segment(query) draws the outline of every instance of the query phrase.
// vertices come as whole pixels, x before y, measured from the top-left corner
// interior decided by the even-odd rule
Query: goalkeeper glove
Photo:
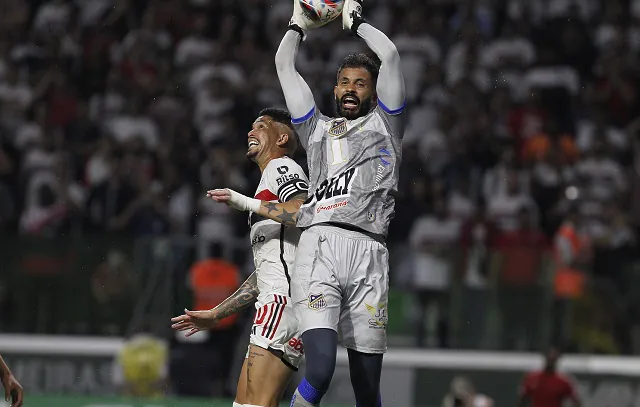
[[[350,30],[357,35],[357,29],[361,23],[365,22],[362,16],[362,6],[363,0],[345,0],[343,8],[342,16],[343,22],[343,29]]]
[[[315,21],[310,18],[305,12],[302,8],[302,5],[300,4],[300,0],[293,0],[294,6],[293,14],[289,24],[289,28],[300,33],[304,40],[305,35],[304,32],[305,31],[323,26],[334,20],[324,21]],[[339,14],[336,14],[336,19]]]

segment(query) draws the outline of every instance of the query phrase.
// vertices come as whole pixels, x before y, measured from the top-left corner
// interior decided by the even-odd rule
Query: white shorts
[[[303,231],[299,243],[296,258],[296,266],[292,281],[292,297],[299,325],[300,335],[310,329],[327,328],[337,332],[342,346],[364,353],[384,353],[387,347],[386,328],[388,320],[387,312],[388,290],[388,252],[385,244],[363,233],[352,231],[329,225],[315,225]]]
[[[266,294],[259,296],[255,305],[256,309],[256,313],[250,336],[250,344],[269,350],[270,349],[282,352],[282,361],[296,371],[304,354],[304,349],[298,331],[298,324],[293,308],[291,299],[287,296],[276,294]]]

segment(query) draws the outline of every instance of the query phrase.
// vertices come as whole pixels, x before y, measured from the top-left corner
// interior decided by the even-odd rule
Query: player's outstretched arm
[[[284,95],[287,107],[292,117],[292,122],[302,122],[311,117],[315,108],[315,101],[311,90],[306,82],[296,70],[295,63],[299,45],[303,41],[304,31],[298,26],[292,23],[284,36],[276,53],[275,58],[276,70]]]
[[[260,215],[285,225],[286,226],[296,226],[299,208],[307,198],[306,194],[300,194],[292,197],[289,201],[281,203],[277,203],[265,201],[261,201],[260,207],[256,213]]]
[[[256,272],[254,271],[245,281],[234,294],[230,296],[217,306],[210,310],[197,311],[185,310],[185,314],[172,318],[172,328],[178,331],[188,331],[185,336],[190,336],[200,331],[213,328],[221,320],[236,313],[241,311],[254,304],[259,294]]]
[[[350,30],[363,39],[371,50],[375,52],[381,62],[379,74],[377,82],[377,93],[379,106],[386,112],[390,114],[395,114],[399,113],[404,109],[405,103],[405,85],[401,67],[400,57],[395,45],[385,34],[368,23],[362,17],[362,0],[346,0],[343,11],[343,28]]]
[[[297,221],[298,212],[300,207],[306,199],[306,193],[299,193],[294,195],[285,202],[280,203],[270,202],[248,197],[231,189],[226,188],[207,191],[207,195],[217,202],[225,203],[241,211],[250,211],[267,218],[288,226],[295,226]]]
[[[21,407],[23,404],[23,388],[15,378],[12,373],[8,366],[1,355],[0,358],[0,379],[3,385],[5,392],[5,401],[9,402],[11,399],[11,407]]]

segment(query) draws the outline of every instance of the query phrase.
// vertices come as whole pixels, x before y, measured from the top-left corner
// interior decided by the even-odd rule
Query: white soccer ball
[[[318,22],[326,24],[334,20],[340,16],[342,12],[344,4],[344,0],[298,0],[303,11],[312,21]]]

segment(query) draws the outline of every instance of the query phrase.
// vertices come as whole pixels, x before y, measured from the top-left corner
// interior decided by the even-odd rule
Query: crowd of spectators
[[[455,279],[478,289],[491,284],[496,251],[502,254],[499,269],[517,270],[496,281],[533,286],[541,278],[537,264],[562,246],[559,225],[570,223],[586,250],[571,266],[608,281],[614,293],[627,295],[620,315],[635,315],[626,272],[634,257],[637,209],[635,155],[640,127],[639,56],[640,46],[640,0],[464,0],[392,1],[366,0],[366,17],[393,39],[401,54],[409,107],[399,193],[389,239],[391,247],[408,245],[414,253],[408,271],[398,278],[419,291],[420,306],[425,310],[434,301],[446,304],[449,287]],[[272,59],[292,11],[288,0],[4,0],[0,17],[0,233],[50,238],[66,234],[117,233],[139,236],[171,234],[216,239],[247,235],[246,216],[209,200],[203,192],[214,187],[229,187],[250,195],[260,175],[246,156],[246,134],[255,115],[265,106],[284,106]],[[300,50],[298,69],[311,86],[322,112],[332,114],[335,70],[347,53],[366,51],[363,42],[346,34],[338,22],[312,32]],[[447,327],[438,328],[441,346],[446,346]],[[528,255],[504,256],[528,247]],[[616,346],[608,351],[629,351]]]

